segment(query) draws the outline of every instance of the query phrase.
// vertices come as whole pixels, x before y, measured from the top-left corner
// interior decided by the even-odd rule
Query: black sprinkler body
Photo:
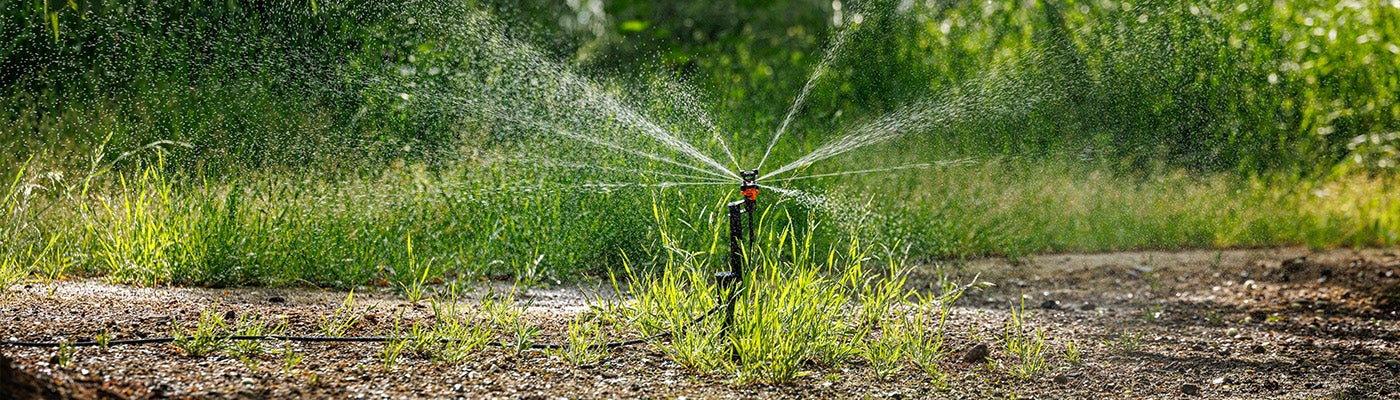
[[[723,327],[723,334],[727,335],[734,320],[734,301],[733,297],[743,280],[747,249],[752,249],[755,239],[754,213],[756,215],[756,203],[759,190],[757,182],[759,170],[739,171],[741,179],[740,190],[743,199],[726,204],[728,209],[730,233],[729,237],[730,253],[729,271],[720,272],[715,275],[722,289],[720,303],[727,302],[725,319]],[[743,218],[746,213],[748,218],[746,233]],[[747,247],[741,243],[747,237]],[[733,351],[733,356],[737,357],[737,351]]]
[[[740,175],[742,180],[740,187],[740,192],[744,199],[743,201],[744,207],[743,213],[748,214],[748,232],[749,246],[752,247],[754,239],[754,215],[756,212],[756,202],[759,189],[757,182],[758,176],[758,169],[747,171],[740,171]]]

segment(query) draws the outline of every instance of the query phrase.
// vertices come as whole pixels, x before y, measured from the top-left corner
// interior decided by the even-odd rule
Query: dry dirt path
[[[823,397],[902,398],[1396,398],[1400,390],[1400,255],[1384,250],[1310,252],[1303,249],[1248,250],[1043,255],[1015,262],[993,258],[943,266],[945,270],[995,283],[995,287],[967,295],[956,308],[947,333],[954,352],[942,364],[950,376],[950,389],[940,390],[912,368],[890,379],[877,379],[860,360],[834,367],[809,366],[807,375],[787,385],[733,385],[723,376],[699,376],[670,361],[656,347],[644,345],[615,350],[595,365],[571,366],[540,351],[516,355],[500,349],[486,350],[462,365],[439,365],[409,356],[390,372],[381,367],[379,344],[292,344],[304,359],[287,375],[277,357],[267,356],[256,368],[223,353],[196,359],[167,344],[78,349],[69,366],[59,369],[54,349],[0,346],[0,355],[13,359],[13,376],[34,375],[42,385],[82,397],[181,398],[544,398],[653,397],[748,398]],[[0,302],[0,338],[29,340],[88,339],[107,331],[116,339],[166,336],[173,322],[190,325],[204,308],[213,308],[230,317],[252,315],[288,321],[291,333],[316,334],[316,324],[346,297],[343,292],[296,289],[137,288],[91,281],[64,281],[52,286],[37,283],[11,289]],[[1011,307],[1023,302],[1030,311],[1025,326],[1045,330],[1048,371],[1026,380],[1005,373],[1002,337]],[[534,303],[527,318],[545,330],[543,341],[559,340],[565,319],[588,308],[584,289],[569,287],[529,291]],[[381,290],[356,293],[358,306],[375,306],[352,334],[367,335],[388,330],[395,314],[406,320],[427,320],[432,312]],[[990,362],[964,362],[964,352],[978,343],[988,344]],[[935,268],[928,264],[914,273],[915,286],[930,281]],[[1079,348],[1078,361],[1065,352],[1071,346]],[[472,302],[485,291],[479,287],[465,301]]]

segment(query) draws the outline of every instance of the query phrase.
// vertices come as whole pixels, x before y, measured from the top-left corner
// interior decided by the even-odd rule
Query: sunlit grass
[[[681,249],[695,253],[684,257],[711,257],[726,247],[724,226],[690,222],[718,216],[727,190],[627,189],[622,192],[585,191],[550,182],[563,176],[507,170],[496,164],[458,166],[454,171],[432,172],[406,165],[366,177],[330,180],[292,175],[255,176],[228,183],[189,179],[161,171],[157,156],[147,168],[97,177],[87,190],[78,185],[48,184],[51,173],[30,168],[10,180],[0,258],[11,283],[31,277],[52,280],[75,274],[137,284],[395,286],[411,297],[428,297],[430,283],[486,276],[514,276],[529,286],[617,272],[625,253],[633,258],[633,271],[678,274],[660,256]],[[871,203],[842,208],[788,201],[774,192],[762,194],[768,225],[782,211],[807,222],[787,231],[761,231],[763,242],[817,248],[846,243],[840,255],[857,260],[871,255],[850,253],[904,242],[910,257],[956,258],[981,255],[1029,255],[1043,252],[1307,245],[1317,248],[1394,245],[1400,237],[1400,188],[1392,177],[1347,175],[1327,180],[1245,179],[1227,175],[1175,173],[1127,176],[1067,163],[1048,162],[1032,165],[1006,160],[885,176],[814,182],[803,189],[846,203],[838,193],[861,193]],[[870,297],[868,316],[878,315],[898,298],[898,280],[874,284],[863,271],[838,278]]]
[[[913,294],[903,283],[906,266],[895,252],[878,259],[871,258],[870,246],[851,240],[825,245],[802,239],[797,228],[811,229],[810,224],[777,207],[769,207],[757,229],[757,251],[748,255],[742,290],[736,298],[734,324],[725,329],[723,314],[691,324],[691,319],[722,303],[721,296],[726,296],[711,274],[722,269],[723,253],[687,250],[683,245],[653,256],[665,267],[653,274],[639,274],[628,269],[626,292],[631,297],[623,311],[638,331],[645,333],[673,331],[671,341],[656,343],[669,356],[696,372],[729,376],[737,382],[785,383],[797,378],[812,365],[845,365],[859,356],[874,367],[878,376],[892,376],[913,361],[936,382],[944,380],[938,363],[943,354],[942,325],[952,304],[966,287],[953,283],[916,303],[908,300]],[[674,220],[681,230],[706,230],[723,227],[722,218],[703,214]]]

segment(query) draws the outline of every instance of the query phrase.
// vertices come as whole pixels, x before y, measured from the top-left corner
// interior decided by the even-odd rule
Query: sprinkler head
[[[758,169],[746,171],[741,170],[739,173],[742,180],[740,191],[744,198],[750,201],[756,201],[759,190],[756,181],[758,178]]]
[[[745,171],[743,170],[739,171],[739,175],[745,184],[754,184],[758,177],[758,169]]]

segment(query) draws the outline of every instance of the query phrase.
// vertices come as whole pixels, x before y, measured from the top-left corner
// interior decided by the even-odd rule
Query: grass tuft
[[[287,325],[285,321],[276,325],[269,326],[265,320],[246,314],[240,314],[237,319],[232,330],[232,335],[239,336],[254,336],[281,335],[286,329]],[[231,354],[237,357],[247,366],[251,369],[255,369],[262,359],[268,352],[265,342],[260,340],[238,340],[231,343],[230,350]]]
[[[478,319],[476,315],[463,316],[454,297],[444,302],[433,300],[433,310],[436,323],[433,326],[433,336],[439,341],[427,350],[427,357],[435,362],[444,363],[453,365],[462,363],[484,347],[492,338],[494,334],[490,329],[482,324],[476,323]]]
[[[172,329],[173,344],[191,357],[204,357],[218,352],[228,347],[226,323],[222,315],[217,312],[216,307],[202,309],[199,317],[193,330],[186,330],[179,328],[178,322]]]
[[[498,295],[490,293],[482,299],[482,308],[488,319],[496,329],[505,335],[507,346],[517,355],[531,348],[535,344],[535,339],[541,332],[540,328],[530,324],[525,320],[524,315],[533,300],[528,300],[523,303],[517,301],[515,294],[516,288],[512,287],[510,291],[503,295]]]
[[[332,337],[340,337],[344,336],[359,324],[363,314],[369,310],[362,311],[355,308],[354,297],[354,291],[350,290],[342,303],[333,313],[323,316],[321,322],[316,325],[323,336]]]
[[[24,281],[28,276],[27,268],[20,266],[14,257],[4,257],[0,259],[0,297],[8,297],[9,293],[9,288]]]
[[[432,267],[432,260],[425,262],[420,265],[414,253],[412,238],[411,234],[406,240],[406,244],[408,260],[407,271],[406,276],[396,275],[396,279],[400,279],[396,284],[409,302],[416,304],[427,294],[427,284]]]
[[[1015,358],[1002,365],[1012,375],[1022,379],[1030,379],[1049,369],[1049,365],[1046,360],[1046,341],[1043,329],[1029,329],[1024,324],[1026,318],[1023,297],[1019,308],[1013,307],[1005,328],[1005,332],[1003,338],[1004,350],[1007,355]]]
[[[596,363],[608,354],[609,349],[602,346],[607,342],[605,332],[595,320],[579,318],[570,321],[567,327],[567,339],[564,347],[552,350],[553,354],[573,365],[583,365]]]

